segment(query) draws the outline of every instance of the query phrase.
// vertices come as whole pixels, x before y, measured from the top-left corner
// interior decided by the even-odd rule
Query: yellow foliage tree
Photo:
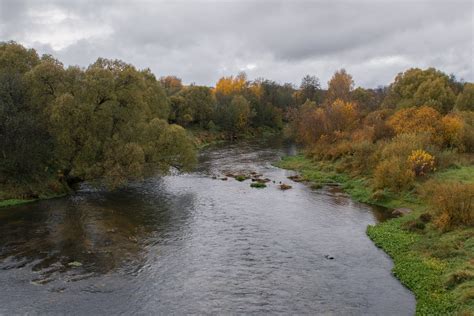
[[[442,143],[442,138],[439,134],[442,130],[440,113],[433,108],[428,106],[423,106],[419,108],[412,107],[400,110],[390,117],[388,121],[389,126],[394,130],[396,134],[423,133],[428,133],[432,135],[432,140],[436,143]]]
[[[455,147],[459,149],[464,150],[463,140],[465,132],[464,121],[461,117],[455,114],[448,114],[441,119],[441,123],[443,132],[443,136],[444,140],[446,146],[451,147]]]

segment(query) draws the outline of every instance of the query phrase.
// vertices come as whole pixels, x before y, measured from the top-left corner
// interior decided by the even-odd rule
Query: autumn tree
[[[335,100],[340,99],[346,102],[351,101],[351,92],[354,86],[354,82],[351,75],[346,72],[344,68],[335,73],[328,83],[328,90],[325,99],[325,104],[332,104]]]
[[[162,86],[165,90],[167,95],[170,96],[174,95],[180,91],[183,87],[182,80],[179,78],[175,76],[164,76],[159,79]]]
[[[238,95],[242,95],[248,87],[248,83],[246,74],[242,72],[235,76],[224,77],[220,78],[216,84],[214,91],[218,104],[229,104],[234,96]]]

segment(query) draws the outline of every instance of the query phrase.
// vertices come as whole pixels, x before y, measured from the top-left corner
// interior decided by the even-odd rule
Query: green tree
[[[0,162],[0,183],[13,182],[27,183],[34,180],[43,179],[47,172],[47,168],[50,162],[53,143],[40,114],[40,109],[32,105],[30,97],[31,86],[25,79],[25,75],[39,63],[40,59],[34,50],[27,49],[13,42],[0,43]]]
[[[223,129],[227,131],[229,136],[231,139],[236,138],[237,134],[245,132],[248,127],[253,114],[249,102],[242,96],[238,95],[234,96],[231,102],[228,106],[224,105],[221,105],[218,111],[218,118]]]
[[[388,93],[383,102],[383,107],[396,108],[405,108],[415,106],[420,106],[427,105],[431,106],[442,113],[448,113],[452,108],[455,101],[455,96],[452,90],[450,78],[445,74],[433,68],[422,70],[417,68],[413,68],[397,75],[394,82],[390,85]]]
[[[456,109],[462,111],[474,111],[474,83],[466,83],[464,86],[463,91],[457,96],[456,103]]]
[[[74,94],[66,92],[56,98],[49,108],[51,132],[55,136],[57,143],[57,154],[65,176],[70,179],[92,180],[103,179],[111,186],[120,185],[130,179],[138,179],[157,171],[166,172],[169,166],[187,169],[193,160],[194,154],[193,146],[182,128],[168,124],[166,110],[168,104],[164,92],[156,79],[147,72],[139,71],[132,66],[119,61],[100,59],[86,70],[84,85],[89,88]]]
[[[302,80],[299,91],[298,98],[300,100],[300,104],[301,104],[307,101],[305,100],[315,101],[316,103],[320,103],[321,91],[319,80],[316,76],[306,75]]]
[[[186,110],[182,112],[188,114],[192,117],[193,122],[200,125],[201,128],[207,126],[210,120],[212,120],[214,114],[216,101],[211,89],[207,87],[203,86],[198,86],[192,85],[182,90],[179,95],[185,100],[183,105]]]

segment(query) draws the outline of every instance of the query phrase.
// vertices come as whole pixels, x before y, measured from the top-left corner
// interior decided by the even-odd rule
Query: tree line
[[[398,75],[390,86],[376,89],[354,88],[352,77],[344,70],[337,71],[328,83],[328,90],[322,89],[318,77],[306,75],[298,87],[288,83],[283,84],[262,78],[250,81],[244,73],[219,79],[214,87],[184,84],[175,76],[156,77],[149,69],[140,70],[125,62],[100,58],[86,68],[72,66],[66,67],[51,55],[39,56],[36,51],[13,42],[0,43],[0,143],[2,159],[0,163],[0,184],[4,187],[29,188],[24,192],[33,192],[40,182],[48,190],[60,190],[58,186],[83,181],[100,182],[115,188],[127,181],[166,172],[171,168],[189,170],[196,161],[196,150],[190,130],[201,130],[222,134],[229,140],[259,129],[284,130],[316,154],[333,158],[347,155],[356,156],[375,149],[370,146],[405,135],[406,130],[419,129],[443,134],[431,143],[445,149],[472,152],[473,143],[472,119],[474,84],[461,82],[435,69],[411,69]]]

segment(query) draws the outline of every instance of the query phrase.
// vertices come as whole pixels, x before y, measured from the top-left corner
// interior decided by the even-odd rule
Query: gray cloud
[[[397,73],[411,67],[435,67],[469,81],[474,81],[473,59],[474,33],[473,2],[469,0],[433,1],[422,0],[412,1],[286,1],[155,1],[40,1],[0,0],[0,41],[14,40],[36,49],[40,52],[53,54],[66,64],[86,66],[99,57],[118,58],[134,64],[140,68],[150,67],[157,76],[172,74],[182,77],[185,82],[212,85],[220,76],[234,74],[244,69],[250,78],[265,77],[282,82],[298,83],[305,74],[316,74],[324,84],[336,69],[344,67],[354,76],[356,84],[369,87],[388,84]]]

